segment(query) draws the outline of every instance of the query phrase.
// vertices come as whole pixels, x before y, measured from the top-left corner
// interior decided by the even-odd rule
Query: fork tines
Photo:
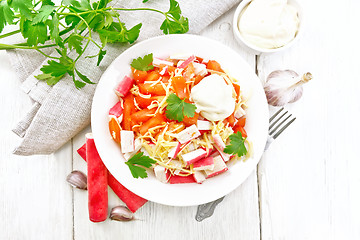
[[[284,110],[284,107],[283,107],[277,111],[269,120],[269,125],[270,123],[269,130],[269,135],[274,139],[276,139],[294,120],[295,122],[296,117],[290,118],[293,116],[286,110],[285,112],[281,112]],[[277,123],[281,120],[283,120],[279,123]],[[277,116],[280,115],[279,117]]]

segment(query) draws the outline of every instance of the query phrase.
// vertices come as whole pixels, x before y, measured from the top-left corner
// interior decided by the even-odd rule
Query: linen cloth
[[[10,59],[13,67],[22,82],[21,88],[34,102],[33,106],[17,124],[12,131],[22,138],[19,145],[14,149],[13,153],[19,155],[48,154],[53,153],[90,123],[90,116],[92,100],[97,84],[92,85],[88,84],[80,90],[76,89],[70,77],[66,76],[53,86],[48,86],[45,82],[36,80],[35,76],[41,73],[40,67],[48,61],[42,54],[33,51],[19,50],[9,50]],[[183,15],[189,19],[189,33],[197,34],[213,21],[234,6],[239,0],[199,0],[195,1],[185,0],[178,0]],[[120,12],[120,19],[129,28],[139,23],[143,23],[137,42],[158,35],[163,35],[159,28],[165,17],[157,13],[140,11],[133,12]],[[78,61],[77,68],[80,72],[91,77],[92,81],[97,82],[110,63],[120,54],[131,45],[127,44],[108,44],[106,48],[107,53],[98,68],[96,65],[96,57]],[[169,0],[154,0],[143,4],[141,0],[120,0],[111,2],[114,6],[126,8],[149,7],[167,11],[169,7]],[[98,49],[90,44],[84,55],[97,55]],[[57,55],[53,49],[46,49],[47,53]]]

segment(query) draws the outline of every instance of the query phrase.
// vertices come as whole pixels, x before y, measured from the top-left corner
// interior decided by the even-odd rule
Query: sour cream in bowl
[[[303,22],[301,9],[295,0],[243,0],[239,5],[235,13],[233,21],[233,29],[234,35],[238,42],[246,48],[255,53],[258,54],[263,52],[266,53],[276,52],[290,47],[300,35],[302,28]]]

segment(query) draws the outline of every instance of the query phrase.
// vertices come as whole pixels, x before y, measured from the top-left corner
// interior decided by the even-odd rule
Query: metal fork
[[[281,109],[280,109],[274,114],[270,117],[269,122],[268,136],[264,151],[265,152],[271,144],[289,125],[295,121],[296,117],[293,117],[286,109],[285,111],[283,106]],[[197,211],[195,218],[199,222],[209,217],[213,214],[216,207],[224,198],[226,196],[224,196],[214,201],[204,204],[198,206]]]

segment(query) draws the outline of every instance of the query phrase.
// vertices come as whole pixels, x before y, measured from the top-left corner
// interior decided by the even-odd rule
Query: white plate
[[[105,165],[118,181],[131,191],[140,196],[151,201],[172,206],[188,206],[201,204],[215,200],[231,192],[243,182],[255,168],[263,152],[267,136],[268,120],[268,110],[266,98],[260,81],[251,68],[236,52],[220,43],[210,39],[199,36],[185,34],[187,35],[171,35],[156,37],[139,43],[129,48],[116,58],[103,75],[97,87],[93,101],[91,119],[93,135],[99,153]],[[241,89],[250,97],[248,102],[246,130],[248,134],[248,139],[253,145],[253,156],[245,162],[238,161],[231,165],[227,172],[207,180],[202,184],[191,183],[187,184],[165,184],[158,181],[149,170],[147,179],[137,179],[133,178],[128,167],[124,162],[119,146],[113,141],[109,133],[108,124],[108,111],[118,100],[113,90],[119,79],[131,74],[130,64],[133,59],[150,53],[158,57],[164,57],[176,54],[192,54],[207,59],[213,59],[219,62],[223,69],[227,71],[240,82]]]

